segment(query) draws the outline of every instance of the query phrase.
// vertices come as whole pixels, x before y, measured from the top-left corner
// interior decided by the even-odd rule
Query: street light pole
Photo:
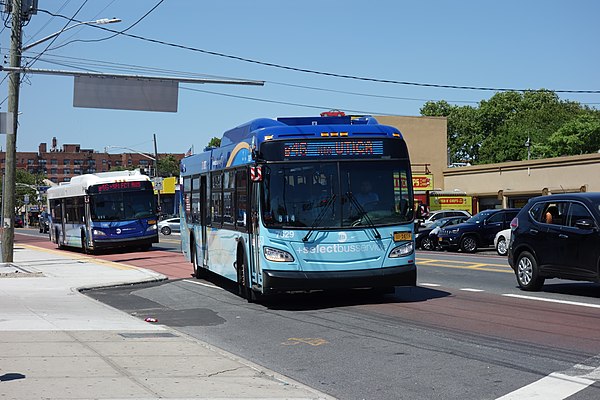
[[[26,46],[22,48],[22,11],[21,6],[22,0],[12,0],[12,26],[11,33],[10,66],[8,90],[8,119],[11,125],[7,128],[6,142],[5,181],[3,186],[2,223],[2,237],[1,250],[3,262],[13,262],[14,233],[16,172],[16,146],[18,122],[21,59],[22,51],[59,35],[63,32],[78,25],[100,24],[120,22],[117,18],[83,22],[73,25]]]
[[[55,37],[66,31],[81,25],[100,25],[104,24],[117,23],[122,21],[121,19],[115,18],[110,19],[104,18],[96,20],[80,22],[73,25],[67,27],[60,31],[47,36],[34,42],[22,47],[22,51],[25,51],[37,45]]]
[[[155,185],[158,185],[159,176],[158,165],[158,156],[157,149],[156,134],[153,134],[154,147],[154,151],[155,159],[154,157],[155,179]],[[160,196],[160,190],[157,190],[157,198],[159,214],[160,214],[161,207]]]
[[[13,262],[14,230],[15,206],[15,189],[16,159],[16,140],[18,124],[19,95],[20,83],[20,73],[16,72],[11,72],[9,77],[8,94],[8,116],[13,129],[7,129],[6,141],[5,180],[3,188],[3,225],[1,249],[3,262]],[[11,33],[10,66],[20,68],[21,64],[22,25],[21,22],[21,0],[12,0],[12,26]]]

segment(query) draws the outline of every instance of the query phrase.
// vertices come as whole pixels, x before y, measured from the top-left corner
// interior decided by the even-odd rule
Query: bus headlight
[[[263,249],[265,258],[270,261],[277,262],[293,262],[294,260],[293,256],[289,253],[285,251],[265,246]]]
[[[158,229],[156,224],[152,224],[151,226],[150,224],[146,230],[147,231],[154,231]]]
[[[106,236],[106,235],[103,231],[95,229],[92,232],[93,235],[96,236]]]
[[[389,257],[391,258],[395,258],[407,256],[413,253],[414,249],[414,246],[412,241],[410,241],[396,247],[390,252]]]

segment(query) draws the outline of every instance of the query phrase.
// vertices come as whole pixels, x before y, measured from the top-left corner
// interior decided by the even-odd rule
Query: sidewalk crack
[[[207,375],[207,377],[213,377],[224,373],[231,372],[235,371],[240,369],[242,367],[238,367],[230,369],[220,371],[213,373]]]

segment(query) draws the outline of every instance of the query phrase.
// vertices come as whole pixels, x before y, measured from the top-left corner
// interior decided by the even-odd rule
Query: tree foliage
[[[158,160],[158,167],[159,175],[163,177],[179,176],[180,170],[179,163],[173,155],[170,154],[163,157]]]
[[[43,181],[47,177],[42,174],[33,174],[23,169],[16,169],[15,174],[15,212],[17,213],[25,204],[25,195],[29,196],[29,204],[37,204],[42,200],[38,201],[38,195],[35,188],[45,185]],[[2,183],[0,182],[0,188]]]
[[[221,143],[221,138],[216,137],[212,137],[214,138],[211,138],[207,146],[210,147],[220,147]]]
[[[571,101],[562,101],[553,91],[543,90],[520,92],[509,91],[497,93],[488,100],[481,101],[477,107],[452,105],[445,101],[428,102],[420,109],[423,116],[443,116],[448,118],[448,143],[450,158],[449,162],[467,162],[478,164],[523,160],[528,158],[528,148],[525,143],[531,143],[529,156],[533,158],[554,157],[561,155],[572,155],[600,151],[600,112]]]

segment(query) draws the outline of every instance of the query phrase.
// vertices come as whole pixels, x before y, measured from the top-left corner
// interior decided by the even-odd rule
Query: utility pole
[[[155,178],[155,186],[156,184],[157,186],[159,177],[160,177],[158,169],[158,156],[157,149],[156,134],[153,134],[154,148],[154,166],[155,174],[154,172]],[[157,190],[157,197],[159,213],[160,213],[161,206],[160,197],[160,190]]]
[[[7,129],[6,142],[5,184],[3,188],[3,219],[2,224],[3,228],[2,241],[1,245],[3,262],[13,262],[14,230],[15,207],[16,141],[17,136],[20,80],[20,72],[11,72],[9,77],[8,94],[8,113],[12,127]],[[11,33],[10,66],[20,68],[21,64],[22,29],[21,18],[22,7],[21,6],[21,0],[12,0],[12,26]]]

